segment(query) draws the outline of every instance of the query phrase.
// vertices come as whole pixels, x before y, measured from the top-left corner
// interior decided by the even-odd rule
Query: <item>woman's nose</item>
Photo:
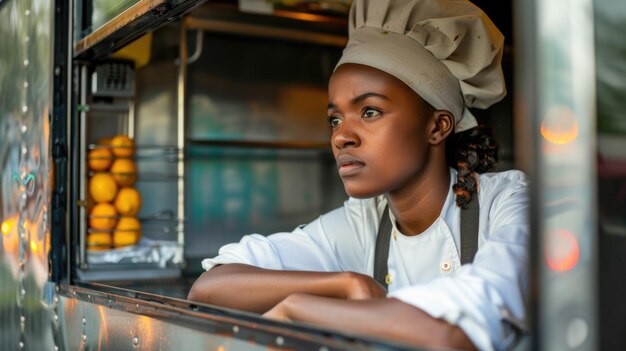
[[[340,127],[335,131],[333,132],[332,139],[332,143],[334,147],[340,150],[349,147],[355,147],[360,145],[360,138],[358,134],[348,123],[344,121]]]

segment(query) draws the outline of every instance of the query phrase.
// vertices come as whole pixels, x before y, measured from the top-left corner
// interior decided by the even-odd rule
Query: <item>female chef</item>
[[[217,257],[202,261],[205,272],[193,286],[188,299],[261,313],[270,318],[304,322],[413,344],[457,348],[504,349],[526,330],[525,304],[528,296],[528,211],[527,185],[522,172],[483,173],[495,167],[497,146],[487,128],[478,126],[468,107],[486,108],[506,95],[500,63],[504,37],[480,9],[464,0],[355,0],[351,9],[349,42],[329,82],[328,122],[332,130],[331,145],[346,192],[350,197],[343,206],[292,232],[274,234],[267,237],[256,234],[245,236],[239,243],[222,246]]]

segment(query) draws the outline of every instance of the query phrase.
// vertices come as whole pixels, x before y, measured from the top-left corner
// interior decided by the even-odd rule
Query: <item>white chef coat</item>
[[[478,250],[473,263],[460,266],[460,208],[456,206],[451,187],[440,215],[428,229],[416,236],[404,236],[395,226],[394,216],[388,262],[388,269],[391,276],[388,297],[394,297],[461,328],[479,349],[487,350],[507,348],[521,332],[526,330],[526,303],[528,299],[529,230],[528,219],[528,190],[524,173],[517,171],[480,174],[478,198],[480,208]],[[323,215],[306,226],[301,226],[289,233],[278,233],[266,237],[258,234],[244,236],[239,243],[225,245],[220,249],[217,257],[203,260],[202,265],[207,271],[217,264],[244,263],[267,269],[322,271],[352,271],[372,276],[377,231],[386,203],[384,196],[367,199],[348,199],[342,207]],[[451,186],[456,179],[456,171],[451,169]]]

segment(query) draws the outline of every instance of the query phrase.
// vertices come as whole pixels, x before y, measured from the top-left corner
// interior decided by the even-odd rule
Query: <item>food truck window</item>
[[[83,1],[75,9],[77,27],[83,30],[77,37],[79,97],[77,110],[79,159],[76,176],[79,213],[74,227],[78,237],[77,279],[81,281],[115,281],[115,285],[184,298],[194,276],[201,272],[201,259],[215,255],[220,247],[250,233],[268,234],[289,231],[340,205],[346,197],[336,171],[329,147],[329,131],[325,118],[326,84],[347,40],[347,6],[341,11],[303,15],[282,9],[271,16],[242,12],[234,3],[212,2],[193,9],[188,16],[146,33],[115,52],[98,42],[89,47],[106,29],[96,23],[128,8],[116,21],[133,11],[133,2]],[[501,147],[499,170],[514,168],[512,125],[512,48],[511,3],[478,2],[502,30],[507,38],[503,60],[509,96],[488,111],[474,111],[480,120],[496,129]],[[106,182],[107,173],[115,179],[130,174],[130,183],[116,181],[119,188],[130,187],[139,193],[141,209],[133,214],[137,228],[120,228],[125,212],[119,209],[128,201],[102,198],[90,188]],[[111,138],[126,136],[134,141],[133,165],[114,167],[126,157],[112,154],[110,164],[99,168],[97,152],[110,149]],[[174,278],[190,274],[190,280],[158,282],[162,278]],[[108,224],[101,224],[109,217],[114,219]],[[112,44],[128,39],[122,36]]]

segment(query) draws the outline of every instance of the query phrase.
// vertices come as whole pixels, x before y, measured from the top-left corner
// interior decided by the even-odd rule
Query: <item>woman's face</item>
[[[384,72],[367,66],[354,64],[344,64],[336,69],[329,82],[329,94],[328,117],[332,130],[331,145],[346,192],[352,197],[365,198],[399,190],[417,180],[428,161],[429,155],[429,139],[433,118],[424,114],[423,101],[415,92],[398,79]]]

